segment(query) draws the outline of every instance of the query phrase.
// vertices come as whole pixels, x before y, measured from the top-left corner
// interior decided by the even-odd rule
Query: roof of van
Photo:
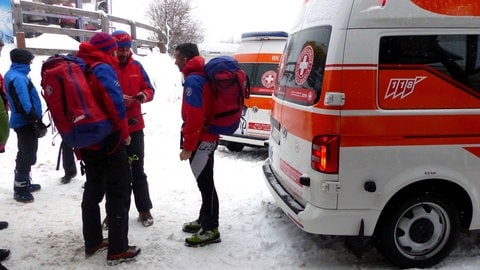
[[[352,14],[350,18],[349,28],[359,27],[372,28],[380,27],[405,28],[413,27],[432,28],[447,28],[451,27],[470,28],[478,28],[480,21],[479,12],[480,8],[479,1],[465,0],[446,1],[444,0],[387,0],[385,6],[377,5],[372,5],[372,1],[359,1],[355,0],[352,9]]]
[[[241,37],[242,39],[253,38],[288,38],[288,33],[283,31],[260,31],[258,32],[247,32],[242,34]]]
[[[464,0],[447,1],[443,0],[389,0],[383,1],[361,0],[346,0],[342,1],[320,0],[308,0],[303,3],[297,18],[292,27],[291,34],[303,29],[327,24],[334,25],[337,29],[358,28],[419,28],[476,28],[480,27],[480,1]]]

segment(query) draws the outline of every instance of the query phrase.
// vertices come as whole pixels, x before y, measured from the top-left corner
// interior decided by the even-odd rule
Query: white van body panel
[[[289,36],[279,67],[270,119],[269,158],[262,167],[267,185],[277,204],[298,227],[307,232],[318,234],[358,236],[374,236],[376,246],[386,258],[403,268],[430,267],[441,261],[451,252],[462,229],[480,230],[480,68],[480,2],[464,0],[451,1],[431,0],[305,0]]]
[[[480,181],[471,181],[480,175],[480,163],[477,157],[466,153],[460,145],[406,147],[340,147],[339,174],[324,174],[312,169],[310,165],[310,158],[311,142],[288,132],[294,128],[281,118],[279,131],[272,130],[270,137],[270,161],[272,171],[284,190],[305,208],[302,212],[295,214],[285,206],[281,206],[297,224],[298,220],[316,220],[307,226],[302,222],[302,229],[313,233],[347,235],[352,234],[352,228],[343,227],[341,218],[335,223],[335,215],[325,214],[330,210],[338,210],[338,217],[348,210],[357,227],[361,220],[365,221],[365,235],[372,235],[380,212],[389,200],[402,188],[423,179],[431,179],[432,175],[451,182],[463,188],[469,195],[473,205],[480,205],[479,195]],[[299,17],[291,31],[290,36],[304,30],[323,25],[332,25],[329,49],[326,59],[326,70],[363,69],[377,70],[377,65],[373,64],[369,67],[356,67],[368,63],[378,63],[379,39],[385,35],[449,34],[453,32],[458,34],[479,33],[480,19],[468,20],[463,17],[448,19],[448,24],[445,17],[414,6],[410,1],[388,1],[387,7],[381,7],[378,1],[333,1],[325,0],[315,1],[311,0],[304,4]],[[358,115],[415,115],[419,114],[431,115],[471,113],[471,109],[453,112],[442,110],[405,111],[385,110],[367,111],[357,110],[351,113]],[[273,97],[279,108],[319,113],[326,115],[349,116],[350,112],[336,109],[326,110],[315,107],[303,106]],[[469,229],[480,229],[478,207],[473,207],[472,219]],[[364,182],[374,178],[378,186],[376,193],[365,193]],[[290,180],[300,176],[310,177],[310,186],[301,185]],[[325,192],[325,183],[337,182],[339,191],[335,193]],[[369,169],[371,162],[384,169],[372,171]],[[342,92],[341,88],[324,89],[321,92]],[[456,163],[451,163],[452,155],[456,157]],[[273,142],[275,137],[280,141],[280,145]],[[321,222],[322,218],[330,219],[330,222]],[[345,103],[349,104],[349,96],[345,97]],[[356,211],[362,211],[360,215],[351,214]],[[411,18],[405,19],[405,10]],[[373,215],[365,214],[371,211],[378,213]],[[480,147],[470,143],[467,147]],[[358,84],[358,89],[362,92],[362,85]],[[449,166],[437,166],[447,162]],[[435,156],[437,160],[431,160],[430,156]]]

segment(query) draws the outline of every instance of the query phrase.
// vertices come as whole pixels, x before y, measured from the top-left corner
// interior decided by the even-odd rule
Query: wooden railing
[[[17,46],[20,42],[18,38],[23,33],[48,33],[66,35],[79,39],[79,41],[87,40],[97,32],[100,31],[109,33],[114,24],[128,25],[130,29],[130,33],[132,37],[132,48],[135,53],[138,48],[151,48],[163,46],[157,41],[138,38],[138,32],[141,31],[148,33],[153,33],[149,36],[159,36],[160,30],[156,27],[115,16],[106,14],[102,11],[90,11],[74,8],[20,0],[12,0],[12,10],[14,25],[14,32],[17,37]],[[43,25],[28,21],[27,17],[32,16],[42,16],[60,19],[76,19],[78,28],[61,28],[57,25]],[[74,53],[75,51],[67,48],[63,48],[58,43],[58,48],[54,49],[36,48],[29,47],[27,43],[25,47],[35,54],[42,54],[49,55],[59,53]],[[96,25],[98,29],[93,29],[89,30],[85,29],[85,24]]]

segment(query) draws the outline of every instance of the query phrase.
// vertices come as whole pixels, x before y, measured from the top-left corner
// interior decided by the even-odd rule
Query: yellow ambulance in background
[[[480,1],[464,0],[304,0],[301,11],[291,31],[279,65],[278,77],[273,97],[274,104],[271,113],[271,131],[269,145],[269,157],[263,167],[266,183],[277,204],[298,227],[307,232],[315,234],[369,237],[380,252],[393,263],[403,268],[420,268],[431,267],[446,258],[456,245],[460,231],[480,229]]]
[[[267,145],[270,132],[270,113],[273,102],[271,98],[274,88],[274,84],[277,78],[277,73],[278,65],[288,37],[288,33],[281,31],[264,31],[260,32],[253,32],[243,33],[241,42],[237,50],[233,56],[239,63],[241,68],[246,72],[249,77],[250,85],[250,97],[245,100],[245,106],[239,128],[232,136],[221,135],[220,144],[226,146],[230,151],[237,152],[242,150],[244,146],[263,147]]]

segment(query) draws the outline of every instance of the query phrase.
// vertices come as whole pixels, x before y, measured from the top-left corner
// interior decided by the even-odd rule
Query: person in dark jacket
[[[195,220],[184,224],[182,229],[186,232],[195,233],[190,237],[185,239],[186,246],[203,246],[207,244],[216,243],[220,242],[220,234],[218,230],[219,222],[219,203],[217,193],[215,188],[213,175],[214,165],[214,153],[218,144],[219,136],[208,132],[205,127],[211,102],[211,89],[208,83],[206,83],[206,76],[204,72],[204,58],[200,56],[197,45],[192,43],[185,43],[178,45],[175,49],[175,63],[183,74],[185,79],[184,86],[181,112],[183,121],[182,130],[180,160],[189,160],[191,169],[195,177],[201,194],[202,200],[198,218]]]
[[[131,162],[132,176],[132,188],[136,207],[139,213],[138,220],[146,227],[153,225],[153,218],[150,212],[153,206],[150,198],[147,177],[144,170],[144,134],[143,130],[145,125],[141,108],[141,104],[149,102],[153,99],[155,91],[146,72],[140,62],[133,59],[131,50],[132,40],[130,35],[126,32],[121,30],[117,30],[111,34],[116,39],[119,48],[117,54],[120,69],[119,78],[123,93],[124,101],[126,105],[128,121],[129,121],[129,131],[131,139],[131,144],[127,146],[127,153]]]
[[[128,214],[130,205],[131,187],[131,172],[125,147],[131,140],[128,130],[125,104],[123,100],[123,95],[117,75],[118,61],[116,57],[117,47],[116,41],[110,34],[98,32],[88,41],[80,44],[77,56],[83,59],[86,64],[93,67],[87,78],[89,82],[96,100],[100,103],[107,114],[113,126],[113,132],[103,140],[90,146],[80,149],[80,154],[85,166],[86,179],[81,207],[82,211],[83,231],[85,246],[85,253],[89,256],[104,248],[108,247],[107,258],[107,264],[112,265],[134,259],[140,252],[140,248],[128,245]],[[106,214],[110,217],[109,224],[108,239],[103,239],[99,204],[105,194],[106,200]]]
[[[41,128],[42,122],[42,107],[38,92],[28,76],[30,70],[30,65],[34,57],[30,51],[23,49],[16,48],[10,51],[10,58],[12,63],[9,70],[5,73],[4,84],[9,106],[11,112],[10,119],[10,128],[14,129],[17,135],[17,145],[18,149],[15,164],[14,189],[14,199],[19,202],[28,203],[34,201],[34,196],[30,193],[41,189],[40,185],[31,183],[31,166],[36,164],[38,144],[38,138],[46,134],[46,128]]]

